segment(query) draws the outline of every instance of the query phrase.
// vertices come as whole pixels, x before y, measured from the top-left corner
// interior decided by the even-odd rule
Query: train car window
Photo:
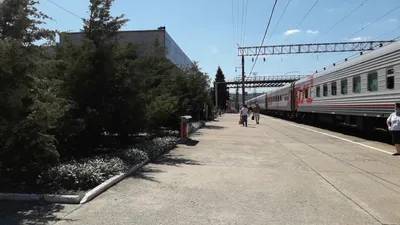
[[[373,72],[375,73],[368,74],[368,91],[377,91],[378,89],[378,76],[377,72]]]
[[[361,91],[361,77],[359,76],[355,76],[357,77],[353,77],[353,93],[360,93]]]
[[[387,89],[394,89],[394,84],[395,86],[394,79],[394,70],[395,69],[391,68],[387,70],[386,83]]]
[[[331,85],[331,95],[334,96],[337,94],[337,85],[336,81],[334,82],[332,82]]]
[[[342,79],[341,82],[341,93],[342,95],[346,95],[347,93],[348,86],[347,85],[347,79]]]
[[[323,96],[327,96],[328,94],[328,88],[327,84],[324,84],[323,87]]]
[[[316,97],[320,97],[320,86],[317,86],[316,89]]]

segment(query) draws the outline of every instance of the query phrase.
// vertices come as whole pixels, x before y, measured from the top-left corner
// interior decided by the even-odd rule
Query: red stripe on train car
[[[316,106],[325,106],[342,107],[360,107],[364,106],[379,107],[393,107],[396,105],[394,104],[318,104],[320,105],[314,104],[300,104],[299,106],[315,107]]]

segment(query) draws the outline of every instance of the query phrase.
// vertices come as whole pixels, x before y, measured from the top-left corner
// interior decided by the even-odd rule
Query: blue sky
[[[116,0],[113,9],[113,15],[125,14],[130,21],[122,30],[155,29],[160,26],[166,26],[167,31],[190,59],[198,61],[203,71],[209,73],[210,77],[214,77],[219,65],[228,79],[239,75],[240,69],[236,73],[234,68],[240,66],[240,60],[237,54],[237,43],[243,46],[259,46],[265,31],[274,1],[270,0],[165,0]],[[275,27],[286,5],[289,0],[278,0],[268,33],[264,45],[330,42],[339,42],[353,40],[384,40],[395,38],[400,35],[400,29],[384,36],[383,35],[400,27],[400,8],[387,15],[373,24],[369,24],[400,5],[400,0],[369,0],[361,7],[325,35],[320,36],[365,0],[320,0],[299,27],[294,31],[316,0],[291,0],[289,5],[279,25]],[[306,74],[355,54],[355,52],[344,53],[303,54],[295,55],[271,56],[267,57],[265,63],[260,57],[252,72],[257,72],[257,76],[285,74],[291,72]],[[63,31],[79,31],[82,27],[81,20],[56,6],[47,0],[40,0],[39,9],[52,17],[55,21],[48,21],[47,28],[56,29]],[[89,0],[52,0],[80,17],[87,17]],[[245,62],[245,69],[248,74],[253,64],[251,57],[246,57]],[[242,15],[243,1],[244,7],[246,23],[242,26]],[[366,27],[354,36],[348,37],[364,27]],[[287,40],[286,32],[292,34]],[[257,92],[266,91],[258,88]],[[249,90],[252,94],[255,90]]]

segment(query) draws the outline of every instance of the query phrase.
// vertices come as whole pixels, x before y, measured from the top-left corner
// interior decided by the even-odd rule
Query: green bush
[[[68,190],[81,190],[85,191],[93,188],[112,177],[119,174],[127,172],[131,167],[140,163],[149,158],[153,159],[166,151],[170,150],[176,146],[177,142],[177,137],[165,137],[163,138],[156,138],[137,145],[136,148],[131,148],[97,156],[93,158],[89,158],[78,160],[73,160],[50,168],[39,176],[37,183],[40,185],[49,187],[54,193],[61,189]]]
[[[178,138],[174,137],[164,137],[162,138],[156,138],[152,140],[146,141],[143,143],[137,144],[135,147],[146,152],[149,158],[153,159],[164,153],[169,150],[170,150],[177,146]]]
[[[91,159],[85,159],[61,164],[51,168],[40,176],[38,180],[38,184],[43,185],[50,186],[52,189],[60,187],[69,190],[88,190],[100,184],[113,176],[120,174],[122,172],[127,170],[128,168],[122,159],[115,157],[96,157]]]

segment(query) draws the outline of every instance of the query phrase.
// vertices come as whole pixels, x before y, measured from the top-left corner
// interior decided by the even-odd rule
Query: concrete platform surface
[[[400,158],[389,154],[395,150],[393,146],[361,139],[269,117],[262,116],[261,124],[255,125],[252,120],[247,128],[238,125],[238,114],[224,114],[218,121],[212,122],[192,136],[192,141],[185,145],[181,145],[175,150],[143,168],[139,173],[121,182],[92,201],[82,206],[71,206],[58,212],[51,220],[46,220],[42,224],[75,225],[81,224],[90,225],[130,225],[134,224],[147,225],[169,224],[178,225],[214,225],[225,224],[229,225],[302,224],[400,224]],[[26,220],[19,220],[20,224],[33,224]]]

